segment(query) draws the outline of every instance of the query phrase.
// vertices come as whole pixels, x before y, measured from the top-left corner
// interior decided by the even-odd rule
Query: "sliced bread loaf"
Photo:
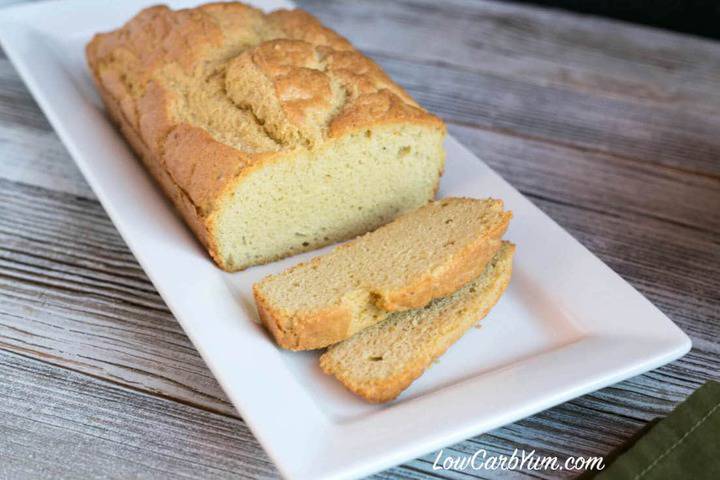
[[[503,210],[502,201],[491,199],[448,198],[430,203],[372,232],[340,246],[330,253],[294,267],[280,274],[269,276],[254,286],[254,293],[260,317],[282,347],[297,350],[321,348],[343,340],[384,319],[392,312],[424,307],[433,299],[450,294],[479,275],[501,245],[501,238],[507,228],[512,213]]]
[[[510,242],[503,242],[501,249],[488,264],[480,276],[452,295],[435,300],[425,308],[394,313],[383,322],[366,329],[347,340],[332,346],[320,357],[320,366],[327,374],[334,375],[351,391],[371,402],[385,402],[394,399],[428,368],[434,360],[440,356],[474,324],[484,317],[495,304],[505,290],[510,280],[512,268],[512,259],[515,248]]]
[[[118,30],[97,34],[87,46],[87,60],[108,113],[221,269],[235,271],[354,237],[371,230],[433,199],[443,167],[445,127],[441,120],[424,110],[374,62],[355,49],[348,41],[302,10],[281,10],[270,13],[236,2],[212,2],[195,8],[174,10],[160,4],[143,10]]]

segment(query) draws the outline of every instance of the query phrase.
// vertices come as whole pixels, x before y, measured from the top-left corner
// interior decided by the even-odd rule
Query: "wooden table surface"
[[[456,0],[439,3],[432,0],[347,2],[300,0],[300,4],[347,37],[378,62],[422,104],[448,121],[448,130],[659,307],[691,337],[695,346],[686,357],[656,370],[450,447],[446,454],[471,454],[477,450],[509,454],[516,448],[551,455],[605,455],[656,416],[664,415],[706,380],[720,376],[720,43],[589,17],[504,3]],[[5,55],[0,52],[0,478],[272,478],[278,474],[136,262]],[[376,478],[495,478],[488,471],[433,472],[433,453],[378,474]],[[550,478],[554,472],[532,472],[532,477]]]

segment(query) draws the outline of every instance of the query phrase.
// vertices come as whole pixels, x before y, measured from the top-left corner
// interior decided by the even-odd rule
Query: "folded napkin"
[[[602,471],[590,472],[580,477],[584,479],[605,480],[666,480],[670,479],[715,480],[720,479],[720,383],[710,381],[697,390],[664,419],[652,422],[614,455],[614,460]]]

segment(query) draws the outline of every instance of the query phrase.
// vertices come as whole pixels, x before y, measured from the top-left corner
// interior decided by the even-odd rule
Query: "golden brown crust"
[[[208,237],[207,223],[198,213],[195,206],[171,178],[166,170],[162,168],[162,164],[156,161],[154,155],[132,127],[123,114],[120,106],[109,94],[102,85],[98,85],[98,90],[114,123],[118,126],[128,142],[166,194],[171,200],[187,224],[201,243],[212,251],[213,249]]]
[[[253,165],[297,148],[314,148],[326,141],[349,132],[390,122],[419,123],[444,132],[444,123],[421,108],[373,62],[352,48],[349,42],[302,10],[284,10],[266,14],[241,3],[206,4],[196,8],[173,11],[162,5],[143,10],[120,29],[96,35],[86,48],[88,64],[108,110],[132,145],[191,226],[210,247],[212,216],[228,187],[241,179]],[[209,153],[199,156],[193,154],[205,150]],[[223,265],[216,251],[214,257]]]
[[[451,294],[475,278],[483,272],[487,263],[497,252],[501,246],[501,238],[507,229],[513,213],[509,212],[503,212],[503,220],[484,236],[478,237],[455,255],[451,257],[440,267],[421,276],[411,283],[395,291],[379,292],[375,295],[377,307],[390,312],[419,308],[424,306],[434,299]]]
[[[469,321],[464,321],[460,327],[452,330],[451,335],[438,338],[434,345],[413,358],[410,362],[402,366],[402,370],[391,376],[370,381],[360,381],[348,371],[333,361],[329,355],[324,354],[320,357],[319,364],[321,368],[326,374],[335,376],[344,386],[357,395],[372,403],[382,403],[392,401],[413,383],[434,361],[445,353],[456,341],[460,339],[471,326],[484,318],[499,300],[507,288],[512,277],[512,259],[515,249],[514,245],[508,244],[509,252],[509,262],[505,271],[499,273],[498,281],[475,300],[477,311],[472,314]]]
[[[417,379],[428,367],[433,361],[416,360],[406,365],[403,371],[392,377],[368,383],[358,383],[342,369],[338,368],[327,356],[321,355],[319,363],[320,367],[326,374],[334,376],[350,391],[371,403],[385,403],[393,400]],[[441,356],[444,352],[437,354],[437,357]]]
[[[284,349],[293,350],[300,350],[319,349],[336,342],[336,338],[347,338],[351,320],[350,311],[342,308],[327,309],[321,312],[317,312],[310,317],[289,317],[282,312],[272,308],[271,304],[261,293],[255,284],[253,288],[258,313],[261,320],[273,336],[277,344]],[[299,323],[303,328],[295,328]]]

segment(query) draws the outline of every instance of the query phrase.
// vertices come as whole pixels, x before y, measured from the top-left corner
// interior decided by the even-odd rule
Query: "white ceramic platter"
[[[84,63],[84,47],[94,32],[116,28],[153,0],[111,2],[72,0],[64,2],[44,2],[8,8],[0,12],[0,42],[132,251],[244,419],[285,476],[294,479],[352,478],[375,472],[477,434],[517,420],[570,399],[659,366],[683,355],[691,348],[688,337],[634,289],[452,137],[447,140],[447,164],[439,196],[502,197],[515,215],[507,237],[518,245],[513,280],[506,294],[478,329],[473,329],[395,402],[381,406],[365,404],[319,370],[314,353],[294,353],[278,350],[258,323],[251,292],[252,282],[320,252],[314,252],[230,275],[215,267],[150,179],[106,117]],[[272,9],[289,5],[279,1],[256,2],[261,8]],[[196,2],[170,2],[171,6],[186,6]]]

